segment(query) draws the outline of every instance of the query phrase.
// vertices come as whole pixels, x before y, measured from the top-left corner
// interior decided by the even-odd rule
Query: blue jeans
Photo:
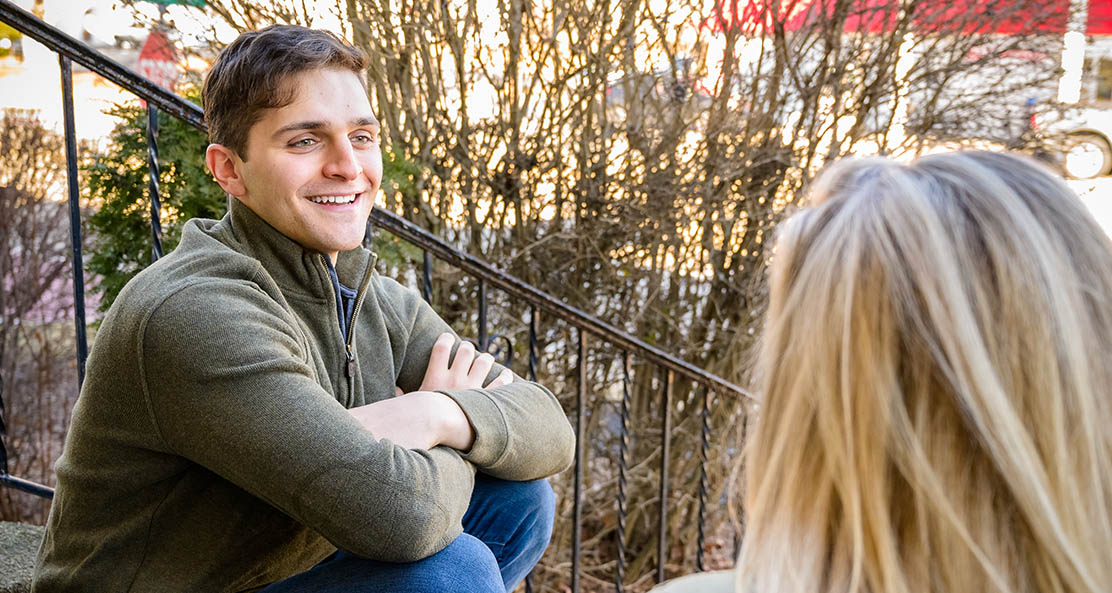
[[[266,587],[260,593],[344,592],[419,593],[507,593],[516,587],[543,555],[551,536],[555,506],[554,494],[547,481],[511,482],[478,473],[470,505],[462,521],[464,532],[440,552],[419,561],[408,563],[392,563],[362,558],[340,551],[307,571]]]

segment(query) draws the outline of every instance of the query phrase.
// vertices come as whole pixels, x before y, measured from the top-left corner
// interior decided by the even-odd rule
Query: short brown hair
[[[345,69],[357,73],[362,81],[367,58],[364,53],[330,32],[289,25],[272,25],[261,30],[244,33],[222,50],[205,79],[202,92],[202,102],[210,142],[227,146],[245,160],[248,134],[251,127],[261,119],[263,110],[284,107],[296,100],[296,88],[287,83],[292,76],[311,69],[326,68]]]

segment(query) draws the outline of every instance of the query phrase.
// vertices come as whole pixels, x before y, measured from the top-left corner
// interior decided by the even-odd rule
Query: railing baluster
[[[432,291],[431,270],[432,266],[430,253],[426,249],[423,253],[422,280],[421,285],[423,297],[426,302],[431,303]]]
[[[572,593],[578,593],[580,582],[580,567],[581,545],[583,478],[585,462],[585,448],[582,440],[586,418],[585,407],[585,394],[587,377],[586,366],[586,336],[584,330],[578,329],[577,368],[578,375],[576,405],[576,424],[575,463],[572,542],[573,555],[572,560]]]
[[[700,472],[698,496],[698,506],[696,566],[698,572],[705,571],[704,556],[706,506],[708,494],[708,478],[706,468],[708,458],[710,427],[709,423],[711,390],[704,385],[703,390],[703,405],[701,411],[701,419],[702,423],[699,466]]]
[[[529,380],[535,382],[537,378],[538,355],[537,350],[537,311],[536,307],[530,306],[529,329],[528,371]]]
[[[147,133],[149,180],[148,186],[150,203],[152,246],[152,262],[156,261],[163,256],[162,237],[162,230],[160,222],[160,172],[158,160],[157,134],[158,130],[158,110],[148,103],[147,108],[148,122]]]
[[[489,345],[489,340],[487,328],[487,297],[486,282],[480,277],[478,287],[478,298],[479,302],[478,319],[478,350],[481,352],[486,352]]]
[[[529,316],[529,342],[528,346],[527,371],[528,380],[535,382],[537,381],[537,368],[538,364],[537,345],[537,311],[535,307],[531,306]],[[533,593],[533,571],[531,570],[527,575],[525,579],[525,593]]]
[[[669,369],[666,374],[662,400],[661,455],[661,469],[660,489],[658,555],[657,582],[663,582],[665,578],[665,567],[667,547],[666,537],[667,531],[668,478],[670,449],[671,416],[670,411],[672,399],[672,391],[674,379],[674,372]]]
[[[6,476],[8,473],[8,459],[6,447],[4,440],[6,433],[6,425],[4,419],[4,405],[3,392],[4,384],[2,375],[0,375],[0,476]]]
[[[626,491],[627,483],[627,478],[626,474],[628,465],[630,421],[629,411],[631,404],[630,356],[627,351],[623,351],[622,366],[623,370],[622,381],[623,395],[620,408],[620,440],[619,457],[617,538],[618,550],[616,570],[616,593],[623,593],[624,587],[625,552],[625,521],[627,497]]]
[[[88,349],[87,344],[84,299],[84,289],[81,226],[74,113],[72,75],[72,64],[68,57],[60,54],[59,58],[63,96],[63,107],[68,184],[69,206],[73,263],[74,305],[79,386],[83,384]]]
[[[741,543],[744,537],[746,522],[745,506],[741,506],[738,510],[738,522],[734,524],[733,535],[733,551],[732,558],[736,560],[740,553]],[[749,414],[750,409],[747,405],[743,410],[741,426],[740,442],[747,443],[747,438]],[[742,470],[743,476],[746,469],[743,464]],[[742,462],[744,465],[744,454],[742,454]]]

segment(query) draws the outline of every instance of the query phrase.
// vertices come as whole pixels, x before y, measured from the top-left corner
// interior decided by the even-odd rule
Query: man
[[[458,339],[415,293],[373,272],[374,255],[359,246],[382,175],[378,130],[362,77],[365,59],[359,51],[328,33],[286,25],[244,34],[221,53],[206,79],[203,94],[211,142],[205,160],[217,182],[235,199],[222,221],[194,220],[186,225],[179,248],[136,277],[119,295],[98,333],[63,454],[56,466],[58,486],[35,576],[34,591],[116,591],[509,591],[522,579],[547,547],[554,507],[551,489],[542,479],[569,466],[574,445],[570,426],[552,393],[503,369],[465,343],[451,352]]]

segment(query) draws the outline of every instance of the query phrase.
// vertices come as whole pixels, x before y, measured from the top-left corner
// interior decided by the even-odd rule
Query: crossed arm
[[[407,399],[422,391],[433,391],[448,397],[463,411],[473,430],[471,435],[454,407],[446,405],[444,415],[432,414],[432,418],[456,418],[450,425],[457,428],[444,436],[427,438],[424,443],[439,443],[457,452],[483,474],[514,481],[533,480],[560,472],[571,464],[574,453],[574,434],[560,403],[553,393],[539,384],[508,374],[485,353],[477,356],[469,343],[458,346],[454,361],[449,359],[450,348],[458,341],[447,325],[418,294],[387,278],[378,277],[375,288],[383,309],[395,319],[399,344],[405,344],[396,371],[395,382],[408,394],[394,398],[393,405],[408,404]]]
[[[451,352],[456,338],[450,333],[443,333],[438,338],[431,351],[427,370],[419,389],[405,394],[399,393],[397,397],[350,409],[350,413],[361,425],[378,438],[386,438],[399,445],[411,449],[431,449],[440,444],[464,452],[470,449],[475,437],[473,427],[460,406],[451,398],[435,390],[492,388],[510,384],[514,377],[507,368],[488,384],[484,383],[493,365],[493,357],[485,352],[476,356],[475,348],[468,342],[462,342],[453,359]]]

